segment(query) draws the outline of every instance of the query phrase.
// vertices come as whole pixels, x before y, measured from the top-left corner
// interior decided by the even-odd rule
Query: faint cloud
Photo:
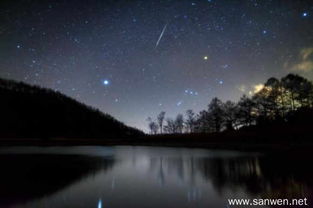
[[[301,60],[297,63],[292,66],[291,69],[293,71],[304,72],[308,72],[313,71],[313,62],[312,58],[313,52],[313,47],[309,48],[305,48],[301,50],[299,55]]]
[[[304,61],[294,65],[292,69],[295,71],[309,72],[309,71],[313,70],[313,61],[309,60],[310,61]]]
[[[253,94],[255,94],[262,90],[264,88],[264,84],[257,84],[253,86],[253,91],[252,89]]]
[[[303,61],[304,59],[304,61],[307,60],[310,56],[312,53],[313,55],[313,47],[309,48],[306,48],[301,50],[300,55]]]
[[[265,84],[263,84],[259,83],[261,84],[256,84],[248,86],[242,84],[242,85],[237,86],[237,88],[240,92],[245,93],[246,93],[251,96],[257,93],[263,89],[264,85]]]

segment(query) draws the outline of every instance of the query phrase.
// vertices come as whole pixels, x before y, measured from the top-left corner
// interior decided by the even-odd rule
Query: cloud
[[[253,92],[254,94],[259,92],[260,91],[264,88],[264,84],[257,84],[253,86]]]
[[[305,48],[301,50],[300,55],[303,61],[307,60],[310,56],[312,53],[313,55],[313,47],[311,48]]]
[[[297,71],[308,72],[312,70],[313,70],[313,61],[309,60],[307,61],[303,61],[297,64],[295,64],[292,68],[292,70]]]
[[[312,58],[313,52],[313,47],[309,48],[303,48],[300,52],[300,58],[299,62],[290,67],[292,71],[304,72],[308,72],[313,71],[313,62]]]
[[[248,86],[244,85],[244,84],[237,86],[237,88],[240,92],[245,93],[246,93],[251,96],[259,92],[259,91],[263,89],[264,85],[260,83],[261,84],[256,84]]]

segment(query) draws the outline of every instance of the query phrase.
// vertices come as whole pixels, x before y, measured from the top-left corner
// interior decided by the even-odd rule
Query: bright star
[[[109,85],[110,84],[109,80],[104,80],[103,83],[105,85]]]
[[[19,45],[15,46],[19,49],[22,47]]]
[[[204,58],[204,60],[208,60],[208,56],[204,56],[203,60]]]
[[[265,30],[263,30],[262,33],[265,34],[268,32]]]
[[[303,17],[307,17],[308,15],[307,11],[306,13],[305,11],[302,15]]]
[[[219,83],[221,85],[224,83],[223,80],[220,80]]]

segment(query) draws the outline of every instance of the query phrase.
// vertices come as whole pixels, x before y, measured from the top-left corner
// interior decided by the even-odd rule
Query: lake
[[[78,147],[0,147],[0,162],[1,166],[0,179],[0,207],[13,208],[34,208],[39,207],[50,208],[76,208],[80,207],[89,208],[124,208],[128,207],[145,208],[230,207],[227,200],[231,198],[307,198],[311,203],[312,189],[312,172],[309,167],[312,163],[311,157],[291,154],[287,153],[275,154],[247,153],[245,152],[163,147],[115,146],[111,147],[91,146],[82,146]]]

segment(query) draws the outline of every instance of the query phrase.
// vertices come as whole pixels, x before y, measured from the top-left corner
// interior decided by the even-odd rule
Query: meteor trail
[[[159,43],[162,38],[168,24],[168,22],[163,28],[163,29],[159,37],[157,42],[156,43],[155,49],[158,47]]]

